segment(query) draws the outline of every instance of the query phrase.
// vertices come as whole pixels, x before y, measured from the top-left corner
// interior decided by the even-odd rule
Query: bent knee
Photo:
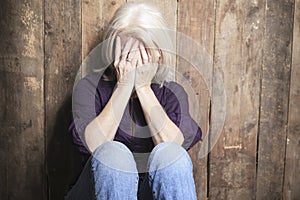
[[[155,146],[150,155],[148,163],[148,169],[149,171],[153,171],[165,168],[170,166],[184,170],[192,170],[192,164],[191,159],[189,155],[185,149],[178,144],[173,142],[164,142]]]
[[[137,172],[136,165],[132,152],[123,144],[119,142],[115,141],[108,141],[110,142],[106,142],[101,145],[94,151],[91,159],[93,168],[94,167],[98,167],[102,165],[117,170],[119,170],[127,172],[134,172],[135,174],[136,170]]]

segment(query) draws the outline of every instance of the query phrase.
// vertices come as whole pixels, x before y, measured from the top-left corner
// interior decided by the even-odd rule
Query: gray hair
[[[174,69],[175,61],[174,46],[170,36],[170,31],[167,27],[166,22],[160,11],[152,5],[144,3],[126,3],[118,9],[110,22],[104,35],[104,40],[107,40],[108,44],[105,53],[105,57],[109,60],[113,60],[114,56],[115,42],[116,36],[123,35],[136,38],[144,43],[145,47],[149,49],[152,57],[153,58],[158,55],[154,53],[155,50],[160,52],[160,60],[158,70],[155,77],[153,81],[158,83],[162,85],[164,81],[168,81],[172,79],[171,69]]]

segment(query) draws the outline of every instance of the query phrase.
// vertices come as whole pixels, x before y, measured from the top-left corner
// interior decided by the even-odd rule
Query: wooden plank
[[[0,14],[0,58],[1,72],[2,76],[0,82],[1,99],[0,102],[1,107],[0,134],[1,139],[0,152],[1,161],[0,168],[1,173],[0,184],[0,199],[6,200],[11,199],[45,199],[46,195],[46,183],[44,157],[44,127],[43,76],[44,72],[43,61],[43,12],[42,1],[38,1],[28,0],[24,1],[14,0],[1,1]]]
[[[292,57],[290,93],[289,96],[290,97],[289,102],[288,130],[287,140],[286,157],[284,182],[283,199],[288,200],[293,200],[300,199],[300,162],[299,164],[300,156],[300,93],[300,56],[299,58],[300,52],[300,0],[295,0],[294,11],[293,41]]]
[[[214,65],[214,79],[221,79],[217,82],[213,80],[213,85],[211,115],[211,140],[217,134],[216,126],[222,125],[222,119],[219,118],[219,111],[223,109],[224,103],[219,102],[219,98],[222,93],[222,81],[225,90],[226,98],[226,114],[225,123],[220,136],[210,155],[209,199],[255,199],[256,173],[256,146],[258,127],[259,114],[260,74],[260,68],[262,61],[262,45],[261,41],[264,31],[264,1],[248,0],[235,1],[233,0],[226,0],[224,1],[217,1],[216,6],[215,46]]]
[[[177,72],[183,76],[194,91],[198,98],[190,99],[190,112],[201,127],[203,134],[203,138],[207,136],[209,117],[210,101],[211,81],[212,77],[213,62],[209,62],[213,57],[214,27],[214,1],[201,2],[195,1],[183,0],[178,2],[178,10],[177,31],[183,34],[177,37]],[[199,143],[189,151],[189,153],[192,159],[194,168],[194,176],[198,199],[207,199],[207,155],[200,157],[201,142]],[[203,56],[207,56],[208,60],[205,64],[200,62],[206,62],[199,59]],[[198,62],[193,62],[195,57],[198,57]],[[202,66],[206,66],[207,71],[203,71]],[[199,105],[198,109],[194,106],[198,104]],[[184,37],[190,37],[191,41]],[[194,63],[202,65],[194,66]],[[193,44],[193,42],[198,43],[198,45]],[[199,55],[199,53],[206,54],[204,55]],[[207,82],[206,80],[211,80]]]
[[[103,34],[106,29],[109,22],[113,16],[115,12],[121,5],[125,3],[125,0],[111,0],[107,1],[99,0],[83,0],[82,5],[82,58],[85,58],[91,50],[99,44],[102,40]]]
[[[261,97],[259,134],[257,180],[257,188],[256,199],[278,199],[282,198],[283,188],[284,166],[285,158],[285,152],[287,133],[288,111],[290,76],[292,39],[293,27],[293,10],[294,0],[280,0],[278,1],[266,1],[265,8],[265,35],[263,41],[263,49],[264,55],[262,68]]]
[[[66,1],[56,0],[52,1],[45,1],[44,9],[45,11],[45,100],[46,114],[45,112],[46,124],[47,165],[48,191],[48,199],[62,199],[67,192],[71,184],[74,184],[77,177],[80,173],[84,163],[83,158],[73,144],[71,134],[67,131],[71,121],[71,97],[75,76],[81,63],[81,1],[65,0]]]

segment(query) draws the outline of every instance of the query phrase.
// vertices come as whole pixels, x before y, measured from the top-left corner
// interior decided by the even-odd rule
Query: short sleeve
[[[202,133],[201,129],[198,125],[191,117],[189,111],[188,98],[187,94],[182,86],[174,82],[170,82],[164,85],[165,89],[163,99],[164,104],[163,106],[166,113],[173,122],[178,126],[182,133],[184,137],[184,141],[182,147],[188,150],[194,146],[200,139],[201,141]]]
[[[89,74],[78,82],[76,86],[73,91],[72,102],[72,121],[69,127],[69,131],[71,132],[73,139],[74,144],[78,147],[79,151],[88,154],[90,154],[85,145],[84,139],[84,132],[86,127],[97,115],[102,108],[101,100],[100,95],[97,89],[99,78],[96,74]]]

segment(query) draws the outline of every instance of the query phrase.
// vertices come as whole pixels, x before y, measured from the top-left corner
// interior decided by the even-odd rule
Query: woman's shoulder
[[[90,90],[94,91],[96,90],[100,91],[104,89],[105,90],[112,90],[116,82],[103,79],[103,77],[98,73],[92,73],[80,78],[75,82],[77,91],[78,90]]]
[[[167,82],[164,84],[164,88],[165,87],[170,90],[176,92],[180,92],[184,91],[184,89],[182,85],[174,81],[170,81],[168,82]]]
[[[163,85],[156,84],[152,84],[152,88],[154,91],[155,92],[161,93],[161,92],[165,95],[169,96],[170,95],[185,94],[185,91],[182,85],[174,81],[170,81],[168,82],[164,82]]]
[[[187,94],[184,89],[182,85],[178,83],[173,81],[168,81],[170,82],[166,82],[162,85],[156,84],[152,84],[152,88],[157,98],[160,102],[163,105],[167,105],[167,104],[176,102],[181,101],[185,101],[187,98]]]

